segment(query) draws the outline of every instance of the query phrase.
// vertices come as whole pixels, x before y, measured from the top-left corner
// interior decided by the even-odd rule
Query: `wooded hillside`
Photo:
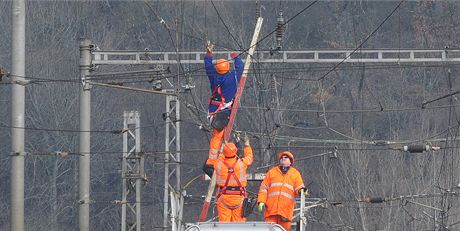
[[[458,63],[336,63],[326,64],[258,63],[254,56],[254,64],[250,72],[234,129],[250,134],[255,159],[251,172],[263,172],[268,169],[259,167],[275,163],[278,151],[290,149],[298,159],[333,151],[337,146],[337,158],[325,155],[296,162],[294,166],[300,170],[314,198],[326,198],[330,202],[326,208],[319,207],[309,211],[309,230],[455,230],[460,228],[460,207],[458,195],[459,173],[459,94],[428,104],[423,109],[422,103],[460,89]],[[79,70],[79,38],[87,37],[102,50],[194,51],[205,50],[206,40],[214,41],[217,50],[247,50],[254,28],[256,13],[255,1],[188,0],[184,1],[138,1],[50,1],[27,1],[26,54],[26,77],[32,81],[26,87],[26,127],[25,218],[27,230],[78,230],[78,190]],[[301,12],[311,1],[278,1],[260,0],[260,12],[264,22],[258,50],[273,50],[273,56],[277,58],[275,35],[267,35],[275,30],[278,13],[282,9],[286,24],[281,50],[356,49],[356,55],[363,49],[459,49],[460,29],[460,1],[405,1],[398,7],[399,1],[321,1]],[[144,187],[142,209],[144,230],[160,230],[163,223],[164,148],[165,130],[165,96],[93,86],[92,91],[91,182],[91,230],[119,230],[122,207],[112,202],[121,198],[121,179],[122,135],[111,132],[123,127],[123,111],[139,110],[141,118],[141,147],[144,152],[156,153],[146,157],[146,175],[148,179]],[[152,88],[152,80],[161,80],[163,88],[176,88],[178,75],[181,86],[188,83],[196,88],[180,93],[181,113],[182,181],[184,185],[202,172],[201,168],[207,157],[210,132],[200,128],[206,126],[206,113],[209,94],[209,84],[202,65],[183,64],[179,66],[98,66],[92,73],[100,73],[168,68],[170,72],[139,78],[127,75],[119,79],[107,77],[101,82],[108,83],[122,81],[125,86]],[[0,208],[0,230],[9,230],[10,223],[11,85],[5,76],[0,84]],[[0,1],[0,67],[11,71],[11,1]],[[196,222],[208,182],[196,179],[187,187],[184,208],[184,223]],[[410,144],[431,145],[442,149],[420,153],[409,153],[397,149]],[[387,197],[387,202],[376,204],[360,202],[368,197]],[[63,149],[71,152],[66,158],[52,154]],[[251,183],[250,192],[257,192],[260,183]],[[262,220],[262,215],[256,212],[248,220]],[[422,198],[408,198],[416,194]]]

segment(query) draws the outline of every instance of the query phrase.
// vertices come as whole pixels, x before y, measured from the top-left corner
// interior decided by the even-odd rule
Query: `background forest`
[[[460,207],[458,195],[447,192],[459,192],[459,149],[457,140],[460,122],[458,94],[421,107],[423,102],[460,89],[458,63],[378,64],[342,64],[334,68],[334,64],[259,64],[256,57],[248,79],[236,123],[236,130],[249,132],[256,159],[250,172],[265,172],[266,168],[256,169],[275,162],[278,151],[290,149],[298,159],[332,151],[337,147],[337,159],[324,155],[295,162],[315,198],[327,198],[329,205],[310,210],[308,221],[310,230],[460,230]],[[115,1],[50,1],[27,1],[26,30],[26,76],[33,82],[26,86],[26,129],[25,218],[27,230],[78,230],[78,152],[79,104],[79,38],[87,37],[102,50],[196,51],[205,49],[206,39],[215,42],[217,50],[242,50],[248,47],[254,29],[256,14],[256,1],[183,0],[179,1]],[[398,7],[399,1],[320,1],[298,15],[312,1],[260,0],[260,13],[264,20],[261,38],[275,29],[278,12],[282,9],[285,19],[293,18],[286,26],[282,44],[283,50],[349,49],[458,49],[460,40],[460,1],[405,1]],[[119,230],[122,207],[110,202],[121,198],[121,179],[122,135],[110,132],[123,127],[123,111],[138,110],[141,116],[141,150],[160,154],[147,156],[145,169],[148,178],[143,193],[143,225],[146,230],[161,230],[163,219],[164,144],[165,122],[162,115],[165,111],[165,96],[93,86],[92,91],[91,186],[91,230]],[[164,88],[176,88],[178,72],[181,86],[188,83],[196,87],[181,94],[181,111],[182,183],[188,182],[200,174],[202,165],[206,158],[210,132],[199,128],[205,124],[209,84],[201,65],[184,64],[179,69],[174,65],[169,66],[169,72],[143,79],[126,76],[127,86],[151,88],[150,79],[161,79]],[[9,230],[11,126],[11,85],[0,83],[0,230]],[[0,66],[11,71],[11,1],[0,1]],[[197,220],[208,181],[194,180],[187,188],[187,197],[184,207],[184,222],[191,223]],[[93,73],[142,70],[160,68],[153,66],[99,66]],[[442,150],[419,153],[407,153],[396,149],[409,144],[440,146]],[[273,34],[258,45],[258,50],[269,50],[277,45]],[[367,197],[387,197],[389,202],[377,204],[358,202]],[[51,153],[68,149],[72,154],[62,158]],[[255,182],[249,187],[252,192],[257,192],[259,184]],[[263,215],[256,213],[249,220],[261,220]],[[411,195],[424,195],[419,198],[400,199]],[[108,78],[105,82],[116,81]]]

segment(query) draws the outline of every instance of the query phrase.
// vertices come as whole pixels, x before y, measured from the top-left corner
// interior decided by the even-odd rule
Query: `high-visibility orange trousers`
[[[244,196],[238,195],[221,195],[217,201],[216,204],[217,205],[218,219],[219,222],[245,222],[246,220],[247,219],[242,217],[243,213],[243,204]]]
[[[222,129],[221,131],[216,130],[218,129],[213,129],[213,135],[210,142],[210,146],[208,159],[206,163],[207,165],[211,165],[214,163],[213,162],[217,161],[219,151],[221,147],[223,135],[224,135],[224,130],[226,129]]]
[[[263,219],[267,222],[273,222],[278,224],[282,226],[286,231],[290,231],[291,225],[291,221],[284,221],[282,220],[282,216],[278,215],[271,215],[273,216],[266,217]]]

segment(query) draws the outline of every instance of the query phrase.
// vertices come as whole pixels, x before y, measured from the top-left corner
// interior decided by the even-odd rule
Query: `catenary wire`
[[[369,35],[365,38],[361,44],[357,47],[348,55],[340,62],[335,65],[332,69],[327,72],[322,76],[318,79],[318,81],[322,80],[325,78],[339,66],[343,63],[352,55],[358,50],[361,49],[364,44],[380,29],[383,25],[394,13],[401,5],[405,0],[403,0],[399,2],[399,3],[390,13]]]

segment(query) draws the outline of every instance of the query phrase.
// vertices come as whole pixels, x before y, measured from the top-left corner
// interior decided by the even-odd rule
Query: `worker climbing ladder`
[[[248,50],[248,55],[247,55],[243,71],[241,78],[239,82],[237,90],[233,104],[228,124],[225,128],[222,145],[219,153],[223,152],[222,151],[222,146],[229,140],[232,130],[233,124],[235,120],[237,111],[239,104],[244,88],[247,77],[252,60],[252,57],[255,51],[257,43],[263,20],[260,16],[257,20],[255,29],[250,46]],[[212,197],[213,192],[216,185],[216,177],[214,173],[209,184],[207,194],[204,201],[201,213],[199,218],[199,222],[205,221]]]

